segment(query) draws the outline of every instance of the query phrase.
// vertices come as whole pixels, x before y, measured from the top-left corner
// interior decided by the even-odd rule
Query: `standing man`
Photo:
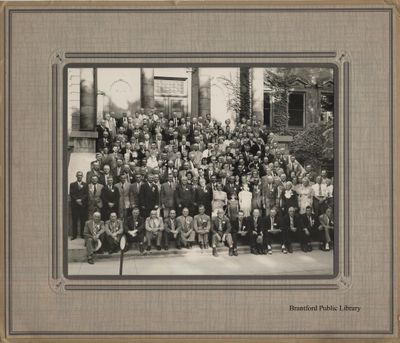
[[[119,218],[125,220],[131,210],[132,205],[131,203],[132,195],[131,188],[131,184],[127,181],[127,177],[126,174],[121,174],[120,177],[120,182],[115,185],[115,186],[118,190],[119,194],[119,203],[118,210],[119,208],[118,214]]]
[[[212,219],[211,233],[212,239],[213,256],[218,257],[217,247],[220,242],[227,242],[229,249],[229,256],[233,256],[233,242],[231,232],[231,226],[228,218],[224,214],[224,209],[217,209],[217,216]]]
[[[183,176],[181,180],[181,184],[177,186],[175,193],[176,204],[179,215],[183,213],[183,208],[187,208],[190,214],[194,213],[193,205],[195,201],[194,194],[192,187],[188,184],[188,180],[186,176]]]
[[[154,183],[154,178],[152,174],[149,174],[147,178],[147,182],[144,182],[141,186],[139,194],[139,200],[141,211],[142,218],[146,218],[150,217],[150,213],[159,203],[159,194],[158,187]]]
[[[194,231],[197,232],[199,245],[202,251],[204,249],[208,249],[209,239],[209,234],[211,227],[211,221],[210,217],[206,214],[205,213],[205,206],[203,205],[199,205],[198,210],[199,210],[199,214],[195,216],[194,217],[194,225],[193,223]]]
[[[275,201],[277,197],[277,189],[274,183],[274,179],[272,176],[268,175],[269,176],[264,176],[262,179],[262,190],[263,206],[265,210],[265,212],[267,216],[270,214],[270,210],[275,206]]]
[[[118,213],[119,199],[120,195],[119,194],[119,190],[113,184],[113,177],[109,176],[106,181],[106,186],[102,188],[101,195],[101,199],[103,203],[102,215],[102,219],[105,221],[109,219],[112,212]]]
[[[312,187],[314,194],[313,201],[313,205],[314,213],[317,215],[323,214],[326,208],[327,189],[326,184],[322,184],[322,178],[321,176],[317,176],[315,180],[316,180],[316,182]]]
[[[88,211],[87,207],[88,195],[88,187],[86,183],[82,181],[83,179],[83,172],[79,171],[76,174],[77,181],[70,184],[69,191],[71,202],[72,224],[72,235],[71,240],[76,239],[78,234],[78,222],[79,220],[80,227],[79,234],[82,239]]]
[[[91,178],[91,182],[88,186],[88,216],[89,220],[93,216],[94,212],[98,212],[102,210],[103,205],[101,197],[101,193],[104,186],[98,183],[98,178],[95,174]]]
[[[173,176],[171,172],[167,177],[167,181],[161,185],[161,192],[160,194],[161,206],[163,210],[163,217],[166,218],[169,216],[169,212],[173,209],[175,209],[175,185],[173,181]]]
[[[87,262],[90,264],[94,264],[93,254],[99,243],[101,246],[104,242],[105,230],[104,223],[101,219],[101,215],[100,212],[93,212],[93,219],[89,220],[85,223],[84,233],[85,243],[87,254]]]

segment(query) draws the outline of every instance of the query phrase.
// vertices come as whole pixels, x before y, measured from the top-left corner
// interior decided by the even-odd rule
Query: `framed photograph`
[[[7,3],[3,8],[5,53],[4,78],[4,186],[4,282],[3,341],[79,339],[201,341],[216,339],[229,342],[255,338],[261,341],[334,338],[398,339],[396,200],[396,62],[398,7],[388,2],[335,4],[317,2],[279,5],[268,1],[251,4],[226,4],[209,1],[180,4],[96,3]]]

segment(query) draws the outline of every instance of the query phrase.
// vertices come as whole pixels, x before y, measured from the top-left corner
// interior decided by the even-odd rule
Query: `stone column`
[[[250,68],[248,67],[240,67],[240,90],[241,102],[240,117],[242,117],[249,118],[250,116],[251,107],[250,88]]]
[[[199,114],[199,68],[195,67],[197,68],[192,68],[192,73],[191,92],[191,117],[197,117]]]
[[[198,115],[201,116],[211,113],[211,78],[204,68],[199,68],[198,70],[199,88],[199,97],[198,101],[199,105],[199,111]]]
[[[144,108],[146,113],[147,113],[154,108],[154,69],[150,68],[142,68],[141,71],[141,107]]]
[[[96,103],[97,99],[96,90],[96,68],[81,68],[80,73],[80,131],[94,131],[96,127]]]
[[[253,118],[259,120],[263,125],[264,121],[264,68],[252,68],[251,70],[252,80],[251,84],[252,88],[252,108]]]

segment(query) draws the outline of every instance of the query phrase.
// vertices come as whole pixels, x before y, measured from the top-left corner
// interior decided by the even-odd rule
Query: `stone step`
[[[158,250],[153,246],[150,252],[146,251],[142,254],[139,251],[138,243],[133,243],[129,250],[124,253],[124,259],[135,258],[155,257],[162,256],[166,257],[177,256],[183,256],[188,253],[192,254],[195,253],[202,254],[202,251],[198,245],[194,245],[191,249],[183,248],[178,250],[172,243],[168,250]],[[81,262],[86,260],[86,250],[83,239],[78,239],[68,242],[68,262]],[[96,259],[101,259],[114,260],[120,258],[120,252],[110,254],[106,253],[96,254]],[[246,254],[250,253],[250,248],[248,246],[238,245],[238,254]],[[228,248],[221,244],[217,249],[218,253],[228,253]],[[280,251],[281,247],[279,244],[273,244],[272,247],[273,251]],[[293,246],[293,250],[300,250],[300,244],[294,242]],[[313,249],[319,249],[319,242],[312,242]],[[203,251],[211,253],[212,249],[211,247]]]

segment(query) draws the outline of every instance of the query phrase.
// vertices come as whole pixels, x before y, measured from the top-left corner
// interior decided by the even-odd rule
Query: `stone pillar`
[[[253,118],[259,120],[263,125],[264,121],[264,68],[252,68],[251,70],[252,80],[251,84],[252,88],[252,108]]]
[[[141,71],[141,107],[144,108],[146,113],[147,113],[154,108],[154,69],[150,68],[142,68]]]
[[[94,131],[96,127],[96,103],[97,99],[96,90],[96,68],[81,68],[80,73],[80,131]]]
[[[204,68],[199,68],[198,70],[199,88],[199,96],[198,100],[199,106],[199,111],[198,115],[203,116],[211,113],[211,78],[210,76]]]
[[[191,93],[191,112],[190,116],[193,117],[198,117],[199,113],[199,68],[195,67],[197,68],[192,68],[192,72]]]
[[[104,102],[105,94],[104,92],[98,92],[97,95],[97,123],[104,119],[105,106]]]
[[[251,113],[250,114],[251,108],[250,87],[250,68],[248,67],[240,67],[240,94],[241,102],[240,117],[242,117],[249,118]]]

